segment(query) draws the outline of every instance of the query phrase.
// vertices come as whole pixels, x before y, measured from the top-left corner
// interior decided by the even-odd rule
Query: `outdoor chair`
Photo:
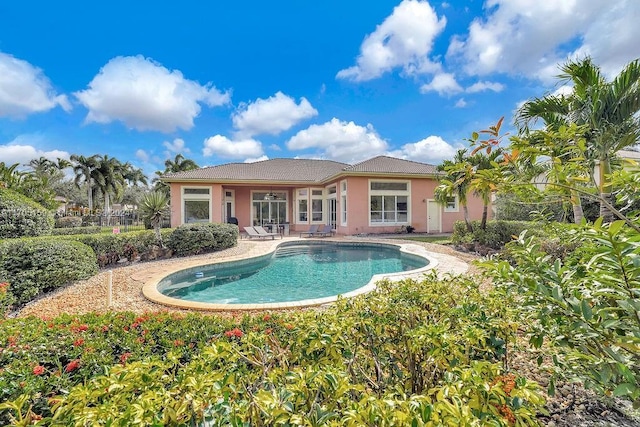
[[[276,236],[280,236],[281,239],[282,237],[282,235],[280,233],[276,232],[269,232],[265,230],[262,226],[255,226],[253,227],[258,234],[265,237],[270,236],[272,237],[272,239]]]
[[[258,238],[262,238],[271,237],[273,241],[275,236],[270,234],[261,234],[254,228],[256,227],[252,227],[248,226],[250,227],[244,227],[245,232],[247,233],[247,237],[250,238],[254,238],[254,237]]]
[[[322,229],[316,232],[314,235],[316,235],[320,237],[324,237],[331,236],[335,233],[332,226],[330,225],[324,225]]]
[[[320,226],[318,225],[312,225],[309,229],[308,231],[302,232],[300,233],[300,237],[303,237],[303,235],[306,235],[306,237],[311,237],[317,233]]]

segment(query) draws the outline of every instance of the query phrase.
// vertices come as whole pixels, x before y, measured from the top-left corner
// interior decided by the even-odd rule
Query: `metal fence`
[[[116,229],[120,232],[124,232],[138,230],[142,230],[147,228],[151,228],[150,224],[145,224],[142,218],[137,211],[113,211],[108,215],[101,214],[99,215],[72,215],[82,217],[82,226],[97,226]],[[161,226],[163,228],[171,228],[171,221],[170,216],[166,215],[163,219]]]

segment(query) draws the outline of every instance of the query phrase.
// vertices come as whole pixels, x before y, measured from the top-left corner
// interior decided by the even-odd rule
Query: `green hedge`
[[[107,233],[60,236],[57,238],[78,241],[92,248],[96,255],[97,262],[100,267],[103,267],[117,263],[121,259],[126,258],[131,261],[135,260],[138,256],[149,252],[157,244],[155,236],[152,230],[137,231],[117,234]],[[163,239],[165,239],[174,231],[170,229],[162,229]]]
[[[481,221],[472,221],[473,232],[467,231],[466,224],[462,221],[457,221],[454,225],[454,231],[451,239],[453,243],[458,245],[463,244],[475,245],[478,244],[493,249],[500,249],[507,243],[513,240],[514,236],[518,236],[525,229],[535,230],[540,227],[536,223],[524,221],[506,221],[498,220],[487,222],[486,229],[481,229],[480,225]]]
[[[178,256],[186,256],[226,249],[236,245],[238,236],[238,227],[232,224],[210,223],[197,223],[195,224],[184,224],[175,229],[166,241],[167,246]]]
[[[78,216],[66,216],[55,219],[55,228],[68,228],[81,227],[83,221],[82,217]]]
[[[0,239],[43,235],[48,234],[53,227],[54,223],[54,218],[52,213],[34,201],[26,197],[11,190],[0,188]]]
[[[66,235],[89,234],[96,234],[102,232],[102,228],[99,226],[88,226],[84,227],[75,227],[59,228],[55,228],[51,230],[51,235],[55,236],[60,235]]]
[[[97,273],[97,268],[95,255],[91,248],[79,242],[38,238],[24,238],[0,241],[0,282],[6,282],[10,284],[9,291],[15,299],[18,304],[24,304],[40,294],[57,288],[73,281],[87,278]]]

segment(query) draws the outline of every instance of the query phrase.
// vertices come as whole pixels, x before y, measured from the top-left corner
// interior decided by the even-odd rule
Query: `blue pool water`
[[[274,254],[255,259],[226,263],[216,264],[183,270],[168,276],[159,283],[158,290],[166,296],[191,301],[225,304],[253,304],[286,302],[320,298],[343,294],[359,288],[367,284],[375,274],[398,272],[417,269],[426,266],[429,262],[424,258],[402,253],[397,246],[389,245],[343,244],[326,242],[315,244],[293,244],[281,245]]]

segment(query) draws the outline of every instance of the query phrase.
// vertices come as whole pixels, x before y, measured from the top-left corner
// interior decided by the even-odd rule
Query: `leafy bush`
[[[540,227],[537,223],[521,221],[504,221],[498,220],[487,222],[486,229],[481,229],[480,225],[480,221],[472,221],[473,233],[469,233],[464,222],[459,221],[454,224],[454,230],[451,239],[454,244],[478,244],[493,249],[500,249],[508,242],[513,241],[524,229],[536,229]]]
[[[102,232],[102,228],[98,226],[89,226],[85,227],[79,226],[78,227],[66,228],[55,228],[51,230],[51,235],[55,236],[60,235],[66,235],[87,234],[94,234]]]
[[[96,274],[97,270],[95,254],[89,247],[78,242],[66,241],[54,241],[50,239],[36,238],[24,238],[0,241],[0,282],[8,282],[12,284],[9,290],[18,304],[23,304],[29,301],[41,293],[49,291],[69,283],[73,281],[86,278]]]
[[[237,319],[198,315],[152,314],[140,316],[127,313],[59,317],[52,320],[10,319],[0,325],[0,364],[5,368],[0,383],[0,422],[10,423],[9,417],[46,417],[41,421],[58,425],[87,425],[96,420],[113,425],[258,425],[514,425],[537,425],[535,415],[544,403],[536,384],[503,370],[508,364],[506,346],[513,342],[518,323],[503,292],[482,291],[470,280],[454,277],[441,282],[432,277],[421,282],[382,283],[376,292],[340,302],[321,311],[300,311],[262,314]]]
[[[196,223],[194,224],[185,224],[176,228],[167,240],[167,246],[178,256],[186,256],[226,249],[236,245],[238,236],[238,227],[232,224],[212,223]]]
[[[7,238],[14,238],[26,236],[37,236],[49,233],[54,224],[54,217],[49,211],[34,201],[22,195],[10,190],[0,187],[0,239]]]
[[[107,233],[75,235],[60,237],[62,239],[72,239],[83,243],[92,248],[95,254],[99,266],[102,267],[117,263],[120,259],[125,258],[132,260],[132,253],[144,254],[150,251],[157,243],[153,231],[145,230],[117,234]],[[173,230],[168,229],[161,231],[165,236],[171,234]]]
[[[81,227],[82,225],[82,217],[70,216],[66,216],[58,218],[55,221],[55,227],[58,228],[64,228]]]
[[[640,235],[620,221],[604,226],[601,219],[581,230],[570,230],[561,238],[581,247],[578,251],[563,259],[546,252],[537,240],[522,233],[517,242],[511,244],[510,252],[515,263],[486,264],[495,284],[522,296],[522,304],[530,321],[522,323],[529,326],[530,342],[538,348],[547,340],[557,354],[553,358],[563,375],[583,381],[586,385],[605,395],[622,396],[633,400],[636,407],[640,406],[640,333]]]

